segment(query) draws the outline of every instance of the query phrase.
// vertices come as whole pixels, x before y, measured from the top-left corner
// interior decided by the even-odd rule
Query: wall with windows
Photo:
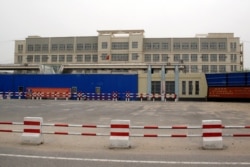
[[[128,30],[120,34],[120,31],[114,31],[100,32],[98,36],[90,37],[47,37],[31,36],[23,40],[17,40],[15,43],[15,63],[18,64],[64,64],[72,64],[119,63],[160,63],[173,64],[183,62],[185,66],[186,73],[197,73],[202,72],[206,73],[229,72],[241,71],[243,68],[243,50],[238,37],[234,37],[233,33],[210,33],[204,37],[184,38],[144,38],[143,31],[138,31]]]
[[[197,99],[203,100],[206,98],[207,94],[207,85],[205,75],[204,73],[199,73],[189,74],[183,73],[181,70],[179,77],[179,98],[180,100],[184,100],[193,99],[193,100]],[[151,91],[153,93],[161,94],[161,71],[160,69],[158,70],[154,70],[152,74]],[[168,70],[165,75],[166,80],[165,81],[165,93],[175,93],[175,78],[174,71],[172,70]],[[139,76],[138,74],[139,79],[138,80],[138,91],[141,93],[147,93],[147,71],[140,71]]]

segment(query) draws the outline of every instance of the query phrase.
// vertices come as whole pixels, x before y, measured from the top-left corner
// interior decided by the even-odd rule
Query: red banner
[[[250,98],[250,87],[209,87],[208,90],[208,98]]]

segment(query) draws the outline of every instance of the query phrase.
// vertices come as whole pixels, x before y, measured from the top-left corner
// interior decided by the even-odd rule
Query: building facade
[[[144,30],[100,30],[97,36],[71,37],[48,37],[30,36],[24,40],[19,40],[15,41],[15,64],[32,65],[41,65],[47,69],[52,69],[57,73],[74,73],[87,74],[102,73],[109,74],[116,73],[129,74],[134,73],[138,74],[138,91],[144,93],[177,93],[179,98],[185,99],[206,98],[207,94],[207,86],[204,73],[219,73],[243,71],[243,47],[238,37],[234,37],[234,33],[210,33],[188,38],[144,38]],[[29,71],[33,74],[37,71]]]

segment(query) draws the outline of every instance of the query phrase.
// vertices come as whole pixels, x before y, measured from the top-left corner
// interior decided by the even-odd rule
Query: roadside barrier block
[[[21,138],[23,144],[42,144],[44,141],[42,133],[42,128],[43,118],[39,117],[24,117],[24,127],[23,132]]]
[[[203,149],[223,149],[223,145],[222,130],[222,124],[221,120],[204,120],[202,121],[203,133]]]
[[[130,148],[130,140],[129,136],[130,134],[129,130],[130,124],[130,120],[111,120],[111,122],[110,129],[111,127],[110,136],[110,148]]]

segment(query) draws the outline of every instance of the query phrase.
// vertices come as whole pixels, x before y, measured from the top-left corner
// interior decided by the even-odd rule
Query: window
[[[217,54],[211,54],[210,57],[210,61],[213,62],[217,62]]]
[[[113,61],[128,61],[128,54],[112,54],[111,59]]]
[[[216,73],[217,71],[217,65],[212,65],[210,66],[210,70],[212,73]]]
[[[153,43],[153,49],[156,50],[160,48],[160,44],[158,43]]]
[[[139,57],[137,53],[132,53],[132,60],[138,60],[138,56]]]
[[[159,54],[153,54],[153,62],[159,62],[160,58]]]
[[[97,43],[93,43],[92,47],[94,49],[92,50],[97,50],[98,48],[98,44]]]
[[[189,73],[189,67],[191,66],[187,65],[184,65],[184,67],[185,73]]]
[[[187,42],[183,43],[182,44],[182,49],[185,50],[189,49],[189,43],[185,43]]]
[[[226,43],[224,42],[219,42],[219,50],[225,50],[226,48]]]
[[[59,44],[59,49],[60,51],[64,51],[65,49],[65,44]]]
[[[40,44],[36,44],[35,47],[35,51],[40,51],[41,49],[41,45]]]
[[[76,57],[76,61],[79,62],[83,62],[83,55],[77,55]]]
[[[151,48],[151,43],[145,43],[145,50],[150,50]]]
[[[84,61],[87,62],[91,62],[91,55],[85,55],[84,57]]]
[[[51,62],[57,62],[57,55],[52,55],[51,60]]]
[[[73,44],[67,44],[67,51],[72,51],[73,49]]]
[[[161,86],[160,81],[152,81],[151,84],[151,90],[152,92],[150,93],[158,93],[159,95],[160,91],[160,87],[161,89],[160,84]]]
[[[92,55],[92,61],[94,62],[98,62],[98,56],[96,55]]]
[[[231,51],[235,51],[236,49],[236,42],[232,42],[231,41],[230,46]]]
[[[187,54],[183,54],[182,56],[182,60],[186,62],[190,61],[189,60],[189,55]]]
[[[162,62],[168,62],[169,56],[168,58],[168,54],[162,54]]]
[[[138,42],[132,42],[132,48],[138,48]]]
[[[91,50],[91,44],[90,43],[86,43],[85,46],[85,50]]]
[[[182,81],[182,95],[186,95],[186,81]]]
[[[40,62],[40,55],[35,55],[34,62]]]
[[[166,89],[165,87],[166,93],[172,94],[170,93],[175,93],[175,82],[173,81],[166,81]]]
[[[23,45],[18,45],[18,52],[22,52],[23,50]]]
[[[197,73],[198,71],[198,66],[196,65],[191,65],[191,72],[193,73]]]
[[[52,44],[52,48],[51,46],[52,50],[53,51],[57,51],[58,49],[58,45],[56,44]]]
[[[42,51],[48,51],[48,44],[43,44],[42,47]]]
[[[168,50],[169,48],[169,47],[168,43],[162,43],[162,49],[164,50]]]
[[[191,54],[191,60],[192,62],[196,62],[197,60],[197,54]]]
[[[225,62],[226,60],[226,55],[224,54],[219,54],[219,61],[221,62]]]
[[[106,53],[102,53],[101,58],[101,60],[109,60],[109,55]]]
[[[200,91],[199,85],[199,81],[195,81],[195,95],[199,95],[199,89]]]
[[[73,56],[71,55],[67,55],[66,60],[68,62],[72,62],[73,58]]]
[[[201,49],[206,50],[208,49],[208,42],[202,42],[201,47]]]
[[[33,51],[34,47],[33,49],[33,45],[28,45],[27,51],[28,50],[29,51]]]
[[[82,43],[78,43],[77,46],[77,50],[80,50],[78,51],[83,50],[83,44]]]
[[[149,54],[145,54],[144,57],[144,61],[147,62],[151,62],[151,55]]]
[[[202,56],[201,57],[203,62],[207,62],[208,60],[208,54],[202,54]]]
[[[231,62],[236,62],[237,60],[237,55],[235,54],[231,54]]]
[[[209,72],[209,68],[208,65],[202,65],[202,72],[204,73],[208,73]]]
[[[193,93],[193,85],[192,81],[188,81],[189,92],[188,90],[189,93],[187,94],[192,95]]]
[[[174,54],[174,62],[179,62],[180,60],[180,54]]]
[[[102,42],[102,49],[107,49],[108,47],[108,43],[106,42]]]
[[[22,63],[23,59],[24,58],[20,55],[18,55],[17,60],[18,63]]]
[[[175,42],[174,45],[174,50],[180,50],[180,43],[179,42]]]
[[[59,55],[59,62],[65,62],[65,55]]]
[[[237,66],[235,65],[231,65],[231,72],[233,72],[237,71]]]
[[[112,49],[115,50],[127,50],[129,47],[128,42],[112,42]]]
[[[191,48],[192,50],[196,50],[197,48],[197,43],[193,42],[191,44]]]
[[[210,45],[210,49],[215,50],[217,49],[217,43],[215,42],[211,42]]]
[[[224,65],[219,65],[219,72],[226,72],[226,66]]]
[[[27,58],[27,62],[31,63],[32,61],[33,63],[33,55],[28,55]]]
[[[42,62],[47,62],[48,60],[48,56],[46,55],[42,55]]]

